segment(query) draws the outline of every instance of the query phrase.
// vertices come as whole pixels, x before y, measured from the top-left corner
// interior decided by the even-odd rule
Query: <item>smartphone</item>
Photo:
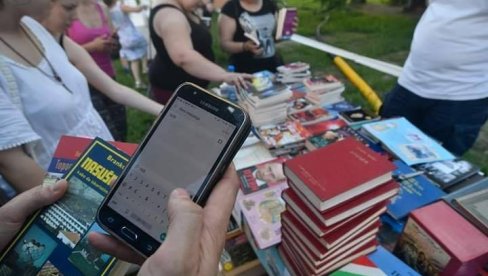
[[[102,228],[127,244],[142,255],[147,257],[154,253],[165,239],[168,226],[167,203],[170,192],[176,188],[185,188],[195,202],[203,206],[212,189],[221,177],[248,135],[251,127],[249,115],[238,106],[189,83],[185,83],[179,86],[162,112],[157,118],[98,210],[96,219]]]

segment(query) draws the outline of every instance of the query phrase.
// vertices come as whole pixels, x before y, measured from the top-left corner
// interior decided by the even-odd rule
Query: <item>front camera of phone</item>
[[[196,95],[197,93],[197,91],[195,91],[194,90],[193,95]]]

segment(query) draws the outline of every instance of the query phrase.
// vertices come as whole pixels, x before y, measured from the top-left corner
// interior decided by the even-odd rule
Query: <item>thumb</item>
[[[168,209],[169,225],[166,237],[159,249],[150,257],[146,263],[146,267],[140,268],[143,272],[146,268],[150,271],[165,271],[172,275],[168,270],[175,269],[178,275],[184,271],[188,272],[196,267],[194,264],[198,262],[198,256],[200,248],[200,240],[203,221],[203,209],[191,200],[187,192],[182,189],[175,189],[170,195],[168,205]],[[185,273],[181,275],[190,275],[189,273]]]
[[[67,184],[66,180],[60,180],[53,184],[45,184],[35,187],[20,194],[12,199],[1,208],[0,217],[0,221],[11,223],[22,223],[30,214],[43,207],[53,203],[62,197],[66,191],[68,185]]]

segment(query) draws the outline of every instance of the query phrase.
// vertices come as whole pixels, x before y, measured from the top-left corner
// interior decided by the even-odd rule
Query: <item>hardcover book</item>
[[[382,142],[382,144],[409,166],[417,164],[445,160],[451,160],[455,158],[452,154],[445,149],[438,143],[429,137],[403,117],[400,117],[362,125],[369,135]]]
[[[382,156],[370,149],[360,142],[352,138],[346,138],[327,147],[316,150],[294,158],[285,162],[284,170],[285,174],[317,210],[324,211],[338,205],[343,202],[387,182],[391,179],[391,174],[394,169],[394,165]]]
[[[70,169],[64,177],[69,183],[69,187],[64,197],[57,202],[37,212],[27,223],[6,249],[0,254],[0,275],[36,275],[39,271],[47,269],[63,275],[105,275],[115,259],[95,249],[88,243],[87,236],[91,231],[104,232],[95,222],[95,217],[97,209],[110,188],[110,184],[122,171],[128,161],[129,157],[100,138],[96,138]]]
[[[467,161],[458,158],[454,160],[447,160],[428,163],[417,165],[415,167],[416,170],[420,170],[425,172],[427,177],[428,177],[436,183],[443,189],[447,188],[454,185],[467,178],[477,173],[480,169],[476,166]]]
[[[276,40],[280,40],[289,39],[294,32],[296,17],[297,19],[297,9],[293,7],[288,7],[284,8],[281,8],[278,12],[277,18],[277,22],[275,38]]]
[[[395,160],[394,163],[397,168],[393,174],[395,178],[399,180],[400,186],[399,194],[391,200],[391,202],[388,206],[388,214],[398,220],[407,216],[411,211],[435,201],[446,195],[442,190],[431,182],[428,178],[423,175],[419,175],[412,177],[407,177],[411,174],[416,172],[400,160]],[[406,177],[400,177],[402,176],[408,176]]]
[[[395,248],[394,253],[407,264],[423,275],[476,275],[485,264],[488,259],[488,237],[481,232],[442,200],[436,203],[423,207],[412,212],[406,224],[404,231]]]
[[[281,198],[282,191],[287,188],[286,182],[282,184],[273,186],[263,190],[255,192],[251,194],[243,196],[238,202],[243,215],[250,228],[257,245],[261,249],[263,249],[278,243],[281,241],[281,212],[285,210],[285,204]]]
[[[241,189],[244,194],[248,194],[274,186],[279,185],[286,184],[286,178],[283,172],[283,163],[287,160],[281,157],[262,163],[251,166],[237,171],[237,174],[240,180],[241,184]]]
[[[462,214],[485,234],[488,235],[488,189],[477,191],[454,199],[453,203]]]

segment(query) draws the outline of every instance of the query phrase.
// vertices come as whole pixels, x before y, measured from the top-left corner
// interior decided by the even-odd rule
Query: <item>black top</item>
[[[277,8],[275,4],[272,0],[263,0],[261,9],[255,12],[248,11],[243,8],[238,0],[231,0],[224,5],[221,11],[224,14],[234,19],[236,23],[236,30],[234,34],[233,40],[237,42],[243,42],[249,40],[244,35],[244,29],[255,30],[261,46],[264,50],[262,55],[256,56],[249,52],[238,53],[230,55],[230,64],[234,65],[237,72],[243,72],[252,73],[263,70],[276,71],[276,66],[281,65],[276,55],[274,39],[276,22],[275,15]]]
[[[149,26],[150,36],[156,51],[156,55],[149,68],[149,80],[151,85],[161,89],[173,91],[182,83],[187,81],[192,82],[202,87],[207,88],[209,81],[197,78],[189,74],[175,64],[171,59],[161,37],[158,36],[153,26],[154,18],[158,11],[164,8],[173,8],[185,13],[177,7],[169,4],[162,4],[153,8],[150,13],[149,20]],[[199,52],[204,57],[213,62],[214,60],[214,55],[212,49],[212,38],[210,33],[207,28],[202,24],[196,23],[185,15],[191,27],[191,40],[195,51]]]

